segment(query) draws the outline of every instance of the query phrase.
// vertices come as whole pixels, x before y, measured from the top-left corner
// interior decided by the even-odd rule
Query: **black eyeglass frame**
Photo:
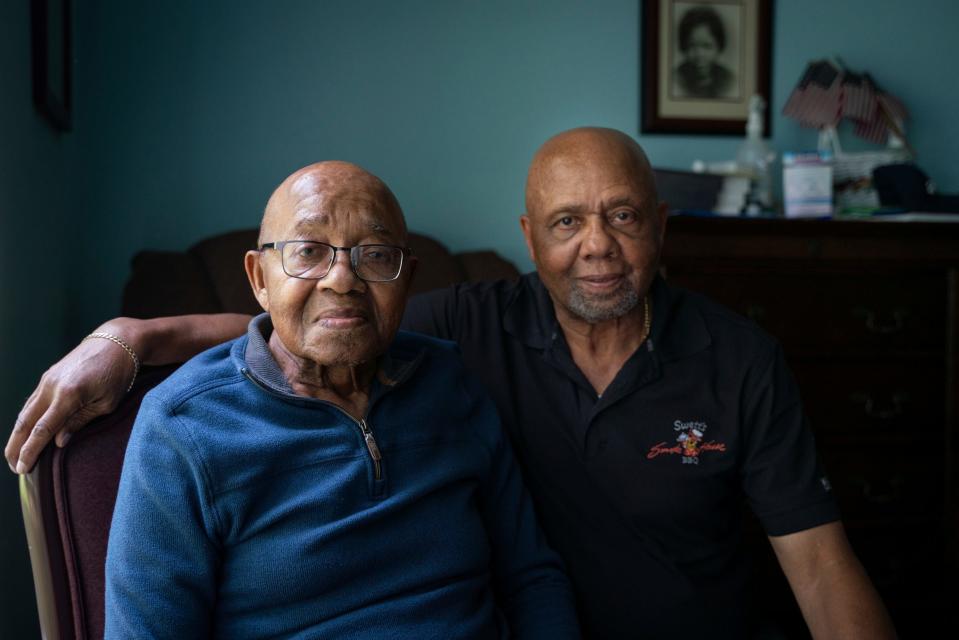
[[[290,277],[307,280],[320,280],[328,275],[336,261],[336,255],[338,251],[345,251],[349,253],[351,269],[354,275],[359,279],[365,282],[392,282],[399,278],[405,263],[405,257],[413,254],[412,248],[385,244],[363,244],[350,247],[342,247],[319,241],[297,239],[264,243],[257,248],[261,252],[267,249],[274,249],[279,252],[284,273]],[[308,276],[291,274],[286,267],[283,249],[288,244],[306,242],[326,246],[333,250],[328,266],[324,273],[319,276]],[[362,277],[357,270],[357,260],[358,250],[372,247],[379,247],[400,250],[401,254],[399,266],[396,275],[389,279],[381,280],[373,280]]]

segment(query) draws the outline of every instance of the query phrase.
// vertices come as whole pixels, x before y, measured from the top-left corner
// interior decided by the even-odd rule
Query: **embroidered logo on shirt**
[[[691,464],[698,465],[702,453],[709,452],[726,452],[726,447],[725,443],[704,440],[704,434],[708,430],[708,426],[705,422],[676,420],[673,424],[674,431],[679,433],[674,442],[679,444],[670,445],[666,440],[652,446],[647,454],[647,459],[653,459],[659,456],[668,454],[681,456],[682,464]]]

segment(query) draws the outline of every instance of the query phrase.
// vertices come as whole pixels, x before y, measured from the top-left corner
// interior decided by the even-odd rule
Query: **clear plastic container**
[[[743,215],[756,215],[772,210],[771,167],[777,155],[766,144],[762,137],[763,127],[763,114],[766,104],[761,96],[753,95],[750,100],[749,113],[746,128],[746,138],[738,149],[736,161],[741,173],[749,176],[751,183],[742,211]]]

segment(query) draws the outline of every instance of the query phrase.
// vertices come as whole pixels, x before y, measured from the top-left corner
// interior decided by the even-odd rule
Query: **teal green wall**
[[[79,89],[80,99],[98,105],[86,124],[92,131],[86,160],[92,251],[80,315],[86,325],[116,310],[130,255],[141,247],[181,248],[210,233],[255,224],[271,188],[295,168],[319,158],[354,160],[379,174],[394,188],[414,229],[430,233],[457,249],[493,246],[525,268],[530,266],[518,228],[525,166],[536,147],[555,131],[586,123],[610,126],[639,135],[639,1],[630,0],[587,3],[580,0],[494,1],[241,2],[221,0],[153,3],[100,0],[85,60],[97,73]],[[777,115],[808,59],[838,53],[851,67],[867,69],[906,101],[915,115],[909,129],[923,165],[942,187],[959,190],[959,166],[951,156],[958,143],[952,108],[959,103],[959,83],[941,81],[942,69],[958,61],[955,47],[946,47],[959,20],[959,4],[944,0],[918,2],[797,0],[776,2],[774,34],[774,146],[781,150],[814,147],[815,134]],[[732,158],[738,141],[732,137],[639,136],[657,166],[686,168],[695,157],[713,160]]]
[[[72,170],[75,163],[75,141],[72,136],[55,133],[33,110],[31,100],[30,51],[28,2],[1,2],[0,7],[0,244],[0,361],[0,437],[4,444],[22,403],[47,365],[62,355],[68,345],[66,332],[70,288],[75,283],[71,274],[77,267],[67,255],[67,239],[76,237],[80,219],[74,207]],[[0,638],[39,638],[34,595],[20,510],[16,477],[0,465],[0,584]]]
[[[529,265],[518,227],[525,167],[537,145],[558,130],[585,124],[608,125],[638,136],[657,166],[684,168],[694,159],[730,159],[739,141],[729,137],[639,136],[639,2],[635,0],[354,1],[277,0],[272,2],[76,0],[76,131],[65,137],[55,135],[31,112],[27,2],[0,2],[0,226],[5,241],[0,256],[0,352],[8,364],[0,390],[0,429],[6,430],[43,367],[103,318],[116,313],[131,254],[144,247],[182,249],[207,234],[255,225],[272,187],[294,169],[313,160],[335,158],[359,162],[393,186],[414,229],[434,235],[455,249],[494,247],[526,269]],[[905,101],[914,114],[908,130],[924,167],[944,190],[959,191],[959,130],[953,113],[959,102],[959,52],[953,45],[959,5],[949,0],[780,0],[775,9],[773,68],[773,146],[782,151],[814,147],[816,135],[777,115],[808,59],[836,54],[854,69],[865,69]],[[19,522],[7,512],[0,525],[1,558],[23,542]],[[33,614],[28,605],[0,613],[2,622]],[[4,510],[10,512],[14,482],[3,480]],[[29,580],[19,559],[22,592],[28,593]],[[46,237],[39,247],[21,240]],[[78,255],[65,257],[66,240]]]

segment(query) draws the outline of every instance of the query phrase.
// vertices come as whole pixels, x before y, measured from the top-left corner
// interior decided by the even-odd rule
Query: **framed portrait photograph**
[[[751,96],[758,93],[770,105],[772,0],[643,0],[641,51],[641,130],[645,133],[718,134],[743,135]],[[769,135],[769,107],[765,112],[765,136]]]

